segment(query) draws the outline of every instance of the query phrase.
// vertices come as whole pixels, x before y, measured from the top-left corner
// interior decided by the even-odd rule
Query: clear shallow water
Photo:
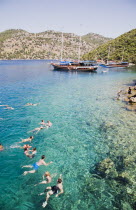
[[[95,187],[101,190],[101,196],[98,197],[93,193],[86,191],[86,181],[95,167],[95,164],[108,157],[109,153],[113,154],[118,151],[123,153],[123,148],[117,149],[114,143],[123,139],[124,143],[135,138],[136,131],[135,112],[128,112],[123,108],[124,104],[122,102],[114,100],[118,91],[127,84],[132,82],[136,77],[136,72],[131,70],[111,70],[107,74],[103,74],[99,68],[97,73],[79,73],[57,72],[52,71],[47,61],[3,61],[0,66],[0,97],[1,104],[7,104],[15,108],[12,110],[7,110],[0,106],[0,130],[0,140],[6,149],[2,152],[0,152],[1,182],[0,208],[4,210],[21,209],[21,210],[34,209],[42,209],[41,205],[44,200],[44,196],[38,196],[38,193],[42,192],[47,185],[33,186],[41,180],[44,172],[48,171],[52,174],[56,173],[63,175],[65,193],[57,198],[52,196],[46,209],[56,209],[61,210],[68,209],[89,209],[93,210],[102,209],[114,209],[114,204],[110,201],[114,201],[114,195],[109,196],[110,188],[103,180],[103,185],[97,181]],[[31,160],[25,157],[22,150],[18,148],[10,148],[22,139],[30,136],[29,131],[39,126],[38,124],[42,119],[51,121],[54,125],[47,130],[40,131],[35,137],[32,143],[32,147],[37,147],[38,153],[36,157]],[[34,163],[40,158],[42,154],[45,154],[47,162],[52,161],[54,163],[46,167],[41,166],[36,174],[29,174],[26,176],[21,176],[24,171],[21,166]],[[101,130],[101,126],[107,123],[112,123],[116,129],[109,130],[106,134]],[[41,103],[37,106],[24,106],[27,102],[36,103]],[[56,183],[57,175],[53,180],[52,185]],[[113,141],[113,149],[111,147]]]

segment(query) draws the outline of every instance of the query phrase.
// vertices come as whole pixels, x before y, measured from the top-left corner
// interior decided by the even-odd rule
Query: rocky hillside
[[[62,42],[62,33],[60,32],[51,31],[47,31],[40,33],[30,33],[26,31],[22,30],[17,30],[11,29],[13,30],[8,30],[1,33],[0,34],[0,59],[60,59],[61,46]],[[69,58],[73,59],[77,59],[78,57],[79,45],[80,43],[81,52],[81,56],[96,48],[102,44],[110,40],[109,38],[106,38],[97,34],[95,34],[91,33],[81,37],[81,45],[79,39],[80,41],[79,36],[76,35],[71,33],[64,33],[63,36],[63,41],[64,39],[63,46],[64,44],[63,53],[63,58],[67,59]]]
[[[123,61],[121,60],[126,61],[134,63],[136,63],[136,29],[134,29],[120,36],[115,39],[111,40],[95,49],[96,50],[91,51],[83,56],[83,59],[100,59],[106,61],[108,60]]]

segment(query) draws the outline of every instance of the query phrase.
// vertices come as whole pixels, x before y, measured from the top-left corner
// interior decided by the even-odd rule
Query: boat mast
[[[80,61],[80,56],[81,52],[80,47],[81,49],[81,36],[80,36],[79,40],[79,44],[78,57],[78,61]]]
[[[125,46],[123,49],[122,58],[121,62],[123,62],[124,53],[125,49]]]
[[[108,64],[110,52],[110,44],[109,47],[107,60],[107,64]]]
[[[64,42],[63,37],[63,33],[62,31],[61,42],[61,60],[62,62],[63,52],[63,40]]]

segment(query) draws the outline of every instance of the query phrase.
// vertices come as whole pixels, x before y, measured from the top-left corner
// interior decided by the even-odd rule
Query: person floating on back
[[[57,197],[61,194],[65,192],[63,190],[63,186],[62,179],[60,178],[58,178],[57,183],[56,185],[51,187],[47,187],[45,191],[48,190],[49,190],[47,193],[46,197],[46,201],[44,202],[43,202],[42,206],[43,208],[46,207],[48,200],[49,199],[51,195],[56,194],[56,198]],[[40,195],[44,194],[45,193],[41,193]]]
[[[30,171],[26,171],[22,174],[25,175],[29,173],[34,173],[38,170],[39,166],[43,165],[46,166],[51,165],[49,164],[54,163],[52,161],[48,163],[47,163],[43,160],[45,159],[45,155],[42,155],[40,160],[32,165],[28,165],[22,166],[22,168],[27,167],[28,168],[32,168],[34,169]]]

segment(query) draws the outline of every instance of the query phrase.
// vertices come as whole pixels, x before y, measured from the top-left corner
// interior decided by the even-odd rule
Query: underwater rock
[[[126,167],[133,166],[133,165],[135,161],[135,155],[133,156],[134,155],[129,155],[124,159],[124,163]]]
[[[128,202],[122,202],[122,210],[133,210]]]
[[[128,187],[127,188],[127,193],[129,194],[133,194],[133,190]]]
[[[121,156],[116,156],[116,159],[114,160],[116,167],[116,169],[119,173],[119,171],[123,171],[125,168],[124,160],[124,156],[120,155]]]
[[[118,174],[116,170],[114,162],[110,159],[108,158],[105,159],[99,163],[96,167],[96,170],[98,174],[104,178],[106,177],[107,178],[114,178],[118,176]]]
[[[116,181],[123,185],[125,185],[129,184],[129,180],[125,177],[119,176],[115,178]]]
[[[100,130],[105,131],[103,132],[107,132],[108,129],[114,129],[115,127],[115,125],[111,122],[103,122],[100,126]]]

